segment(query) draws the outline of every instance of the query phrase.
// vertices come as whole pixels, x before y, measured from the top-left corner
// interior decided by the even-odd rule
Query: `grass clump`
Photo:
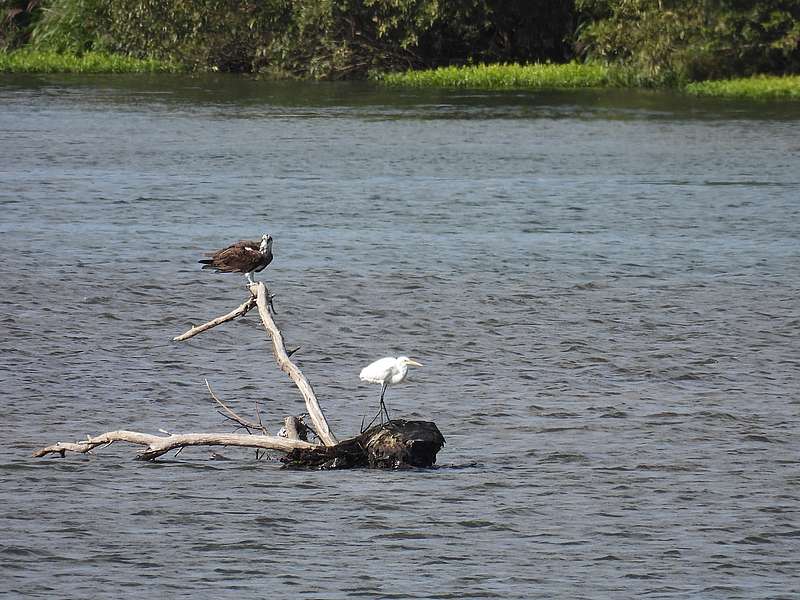
[[[499,90],[509,89],[544,90],[621,87],[626,88],[652,87],[652,82],[646,82],[636,79],[634,70],[620,66],[607,66],[595,63],[584,64],[573,62],[566,64],[486,64],[457,67],[443,67],[425,70],[409,70],[404,72],[378,74],[375,78],[386,85],[402,87],[431,88],[461,88]],[[669,87],[696,96],[719,97],[760,100],[767,99],[800,99],[800,75],[780,76],[758,75],[747,78],[703,81],[671,86],[660,85],[655,87]]]
[[[86,52],[82,54],[60,53],[49,51],[20,50],[9,52],[0,52],[0,72],[13,73],[77,73],[81,74],[96,73],[143,73],[178,72],[182,70],[182,66],[176,63],[151,59],[140,59],[129,56],[99,52]]]
[[[762,75],[753,77],[724,80],[703,81],[687,84],[685,88],[686,92],[699,96],[734,98],[765,99],[800,99],[800,76],[771,76]]]
[[[487,64],[443,67],[426,70],[410,70],[399,73],[390,73],[379,75],[378,80],[390,86],[401,86],[425,88],[432,87],[487,89],[493,90],[508,89],[568,89],[606,87],[615,85],[607,67],[597,64],[584,64],[573,62],[566,64],[537,63],[524,65],[518,64]]]

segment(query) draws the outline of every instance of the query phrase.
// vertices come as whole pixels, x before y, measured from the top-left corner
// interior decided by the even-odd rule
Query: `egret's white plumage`
[[[400,356],[398,357],[386,357],[375,361],[362,369],[360,373],[360,379],[365,382],[381,384],[380,408],[379,415],[386,414],[387,419],[390,419],[384,403],[384,395],[387,388],[391,385],[395,385],[404,381],[407,375],[409,366],[423,366],[418,362],[413,360],[406,356]]]

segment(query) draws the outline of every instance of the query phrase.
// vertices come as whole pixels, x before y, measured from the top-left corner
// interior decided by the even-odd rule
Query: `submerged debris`
[[[282,459],[287,469],[318,469],[375,468],[392,469],[418,467],[428,468],[435,464],[437,453],[445,443],[444,437],[433,422],[396,419],[385,424],[372,427],[356,437],[341,442],[333,446],[321,446],[313,448],[299,448],[291,451]]]

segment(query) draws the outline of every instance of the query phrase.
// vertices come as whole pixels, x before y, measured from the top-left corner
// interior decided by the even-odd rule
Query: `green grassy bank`
[[[697,82],[688,84],[685,88],[685,92],[699,96],[763,99],[791,99],[800,100],[800,76],[756,76],[748,78]]]
[[[454,67],[444,67],[428,70],[411,70],[400,73],[389,73],[378,76],[378,80],[387,85],[407,87],[432,87],[487,89],[495,90],[508,89],[566,89],[608,87],[613,85],[608,68],[595,64],[567,63],[569,64],[532,64],[528,65],[510,64],[495,64]]]
[[[491,90],[518,89],[550,90],[563,89],[622,87],[638,87],[629,83],[630,79],[622,69],[593,64],[568,63],[564,64],[532,64],[528,65],[508,64],[479,65],[459,67],[446,67],[428,70],[416,70],[378,75],[377,80],[389,86],[426,88],[465,88]],[[720,97],[762,99],[800,99],[800,76],[762,76],[690,83],[678,88],[692,95]]]
[[[11,52],[0,52],[0,72],[13,73],[141,73],[178,72],[184,69],[178,64],[150,59],[138,59],[122,55],[118,55],[95,52],[88,52],[81,55],[67,54],[45,51],[20,50]]]

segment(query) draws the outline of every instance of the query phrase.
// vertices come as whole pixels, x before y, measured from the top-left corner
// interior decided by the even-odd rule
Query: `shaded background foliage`
[[[480,62],[596,60],[619,65],[636,84],[673,84],[691,80],[761,73],[800,73],[800,0],[573,0],[562,2],[511,0],[465,0],[459,3],[436,0],[176,0],[169,2],[150,0],[0,0],[0,47],[10,49],[26,46],[75,53],[96,50],[182,62],[190,68],[245,72],[265,72],[286,76],[325,78],[363,77],[372,70],[389,70]]]
[[[31,29],[41,16],[40,0],[0,0],[0,49],[17,48],[28,41]]]
[[[576,0],[576,8],[584,20],[579,34],[577,51],[587,57],[621,65],[628,69],[637,83],[669,84],[704,79],[712,79],[759,73],[797,73],[800,69],[800,2],[796,0],[767,0],[758,2],[741,0]]]

